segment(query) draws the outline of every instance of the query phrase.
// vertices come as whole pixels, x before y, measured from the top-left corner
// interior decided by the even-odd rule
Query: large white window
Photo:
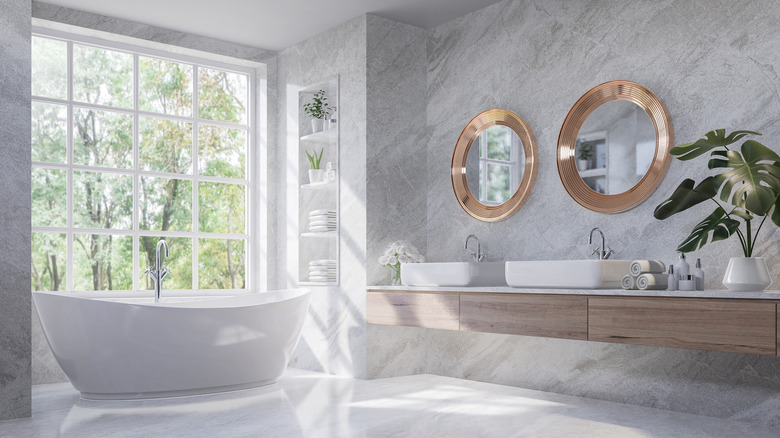
[[[252,70],[183,56],[178,58],[149,50],[78,37],[35,33],[32,40],[32,289],[50,291],[136,291],[154,288],[144,270],[154,262],[156,242],[163,237],[170,245],[170,255],[165,264],[173,271],[165,280],[164,289],[184,291],[218,291],[246,289],[249,244],[250,156],[252,149]]]

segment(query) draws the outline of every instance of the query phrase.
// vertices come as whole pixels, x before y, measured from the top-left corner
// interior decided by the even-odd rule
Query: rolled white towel
[[[635,276],[638,276],[643,273],[664,273],[666,268],[663,262],[656,260],[634,260],[630,265],[630,273]]]
[[[636,284],[638,289],[643,290],[665,290],[667,287],[668,279],[668,275],[659,273],[648,273],[639,275],[636,279]]]
[[[631,290],[636,289],[636,284],[635,279],[636,278],[631,275],[625,275],[622,279],[621,281],[621,285],[623,289],[627,290]]]

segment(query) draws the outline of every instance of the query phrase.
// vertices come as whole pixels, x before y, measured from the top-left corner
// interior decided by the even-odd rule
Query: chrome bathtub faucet
[[[155,303],[159,303],[163,280],[171,271],[166,267],[162,265],[163,257],[168,257],[169,253],[168,245],[166,241],[161,239],[158,243],[156,249],[156,259],[155,266],[147,268],[144,274],[148,274],[154,282],[155,290]],[[161,258],[161,246],[165,248],[164,256]]]
[[[478,238],[474,235],[469,235],[466,240],[465,245],[465,249],[468,250],[468,246],[470,239],[476,240],[477,244],[477,248],[476,252],[473,251],[469,253],[470,257],[476,262],[480,262],[483,261],[486,255],[485,253],[481,251],[481,246]]]
[[[588,243],[589,245],[592,244],[592,239],[594,231],[598,231],[601,237],[601,244],[599,248],[593,249],[590,255],[598,255],[599,260],[606,260],[612,255],[614,251],[610,248],[605,246],[605,238],[603,233],[598,227],[594,227],[590,232]]]

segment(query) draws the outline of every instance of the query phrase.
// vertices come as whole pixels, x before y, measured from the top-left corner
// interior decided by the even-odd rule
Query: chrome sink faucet
[[[592,240],[593,234],[596,230],[600,234],[601,240],[601,244],[599,248],[593,249],[590,255],[598,255],[599,260],[607,260],[614,251],[610,248],[605,246],[605,238],[603,233],[598,227],[594,227],[590,232],[588,243],[589,245],[592,244]]]
[[[154,267],[150,267],[144,272],[151,277],[154,282],[155,292],[155,303],[159,303],[163,280],[171,271],[166,267],[162,265],[163,257],[168,257],[169,253],[168,243],[162,239],[158,241],[156,249],[156,261]],[[161,258],[161,247],[164,247],[164,256]]]
[[[485,256],[485,253],[481,251],[481,246],[478,238],[474,235],[469,235],[466,240],[465,245],[465,249],[467,250],[469,249],[468,245],[470,240],[473,238],[477,243],[477,248],[476,252],[472,251],[469,254],[472,259],[476,262],[480,262],[484,260]]]

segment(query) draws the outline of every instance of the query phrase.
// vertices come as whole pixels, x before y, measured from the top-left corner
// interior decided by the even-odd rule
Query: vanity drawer
[[[775,355],[777,350],[777,327],[776,304],[772,303],[719,300],[715,299],[643,298],[618,297],[620,298],[589,297],[588,314],[589,321],[588,340],[595,341],[743,353]]]
[[[582,340],[587,340],[587,297],[554,295],[525,295],[515,294],[487,295],[461,295],[461,330],[466,331],[485,332]]]
[[[397,293],[368,292],[367,297],[367,322],[373,324],[394,325],[455,330],[459,330],[459,296],[455,294]]]

